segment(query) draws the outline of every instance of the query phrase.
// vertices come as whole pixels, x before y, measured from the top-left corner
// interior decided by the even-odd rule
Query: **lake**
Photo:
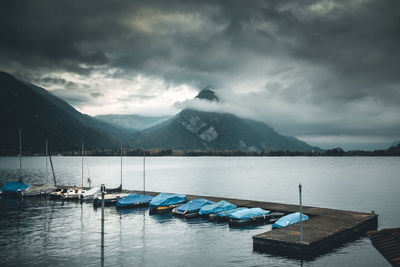
[[[399,227],[400,215],[400,158],[396,157],[146,157],[146,190],[247,199],[294,204],[298,204],[298,184],[303,183],[303,205],[367,212],[373,210],[379,214],[379,228]],[[148,209],[118,211],[114,206],[106,209],[105,266],[203,266],[207,264],[213,266],[344,266],[390,266],[372,245],[368,238],[363,237],[310,261],[301,261],[252,251],[252,237],[256,234],[271,230],[270,224],[241,229],[231,228],[226,224],[220,224],[199,219],[187,220],[166,215],[149,215]],[[63,202],[58,201],[25,199],[21,201],[11,200],[0,200],[0,241],[2,266],[14,265],[45,266],[63,265],[96,266],[100,265],[100,209],[94,209],[90,203]],[[45,157],[22,157],[22,170],[19,170],[19,160],[15,157],[0,157],[0,182],[11,181],[22,175],[26,183],[45,183]],[[120,157],[87,157],[84,161],[84,181],[90,176],[94,185],[105,184],[107,188],[119,186],[121,172]],[[53,157],[54,168],[58,184],[71,185],[81,185],[81,157]],[[143,186],[143,157],[124,157],[122,166],[123,188],[141,190]],[[48,181],[53,180],[49,164]]]

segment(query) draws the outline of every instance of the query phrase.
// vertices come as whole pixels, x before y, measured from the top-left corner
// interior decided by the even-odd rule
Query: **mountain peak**
[[[208,100],[209,101],[214,101],[219,102],[219,98],[215,95],[214,91],[212,91],[212,87],[211,86],[207,86],[199,92],[199,93],[195,98]]]

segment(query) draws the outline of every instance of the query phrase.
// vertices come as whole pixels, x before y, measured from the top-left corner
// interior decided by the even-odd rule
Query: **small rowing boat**
[[[299,212],[295,212],[282,217],[273,224],[272,228],[281,228],[300,222],[300,214]],[[303,214],[302,215],[302,221],[308,220],[309,217],[307,215]]]
[[[204,217],[209,218],[213,214],[217,214],[220,212],[230,210],[237,208],[237,206],[228,202],[224,200],[219,201],[219,202],[201,207],[199,214]]]
[[[229,226],[240,226],[257,222],[264,221],[269,217],[267,215],[271,212],[268,210],[264,210],[260,208],[246,208],[229,214]]]
[[[215,202],[202,198],[197,199],[191,200],[184,204],[180,206],[173,209],[172,212],[175,215],[183,216],[186,218],[193,218],[199,216],[199,212],[201,208],[208,205],[215,204]]]
[[[149,206],[149,204],[153,198],[153,197],[149,195],[133,193],[133,194],[128,195],[119,199],[116,204],[117,208],[127,208],[144,207]]]
[[[186,195],[182,194],[181,194],[160,193],[160,194],[153,198],[149,204],[150,208],[150,213],[162,213],[169,212],[176,207],[180,206],[181,205],[185,202],[186,202]]]

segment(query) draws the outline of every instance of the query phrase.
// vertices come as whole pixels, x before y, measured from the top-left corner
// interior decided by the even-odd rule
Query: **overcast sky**
[[[271,0],[249,1],[66,1],[9,1],[0,2],[0,69],[49,90],[83,112],[91,115],[108,114],[172,115],[189,106],[207,110],[233,112],[240,116],[265,122],[282,134],[293,135],[311,144],[327,148],[340,146],[346,149],[366,149],[385,148],[400,137],[400,0],[300,1]],[[190,100],[206,85],[212,85],[223,104],[208,104]]]

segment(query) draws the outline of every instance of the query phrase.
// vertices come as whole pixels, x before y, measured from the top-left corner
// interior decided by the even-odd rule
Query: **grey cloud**
[[[400,91],[400,22],[399,18],[400,2],[395,0],[387,1],[371,0],[361,1],[290,1],[286,0],[218,1],[69,1],[42,0],[38,1],[3,1],[0,5],[0,69],[12,72],[31,81],[53,71],[73,73],[90,77],[100,66],[103,70],[116,69],[110,76],[127,79],[137,74],[163,79],[167,82],[175,84],[188,84],[196,86],[211,84],[225,92],[227,102],[232,101],[256,119],[264,121],[287,133],[300,135],[345,133],[352,134],[367,132],[392,135],[394,139],[399,139],[400,121],[393,118],[393,114],[399,113]],[[69,84],[55,78],[50,83],[72,89],[83,85]],[[231,91],[253,91],[240,101]],[[145,95],[132,95],[119,100],[124,101],[134,98],[145,99]],[[286,102],[286,107],[278,106],[280,102]],[[91,98],[84,98],[80,100],[90,102]]]
[[[97,98],[105,95],[99,92],[93,92],[89,94],[91,95],[91,96],[95,98]]]

